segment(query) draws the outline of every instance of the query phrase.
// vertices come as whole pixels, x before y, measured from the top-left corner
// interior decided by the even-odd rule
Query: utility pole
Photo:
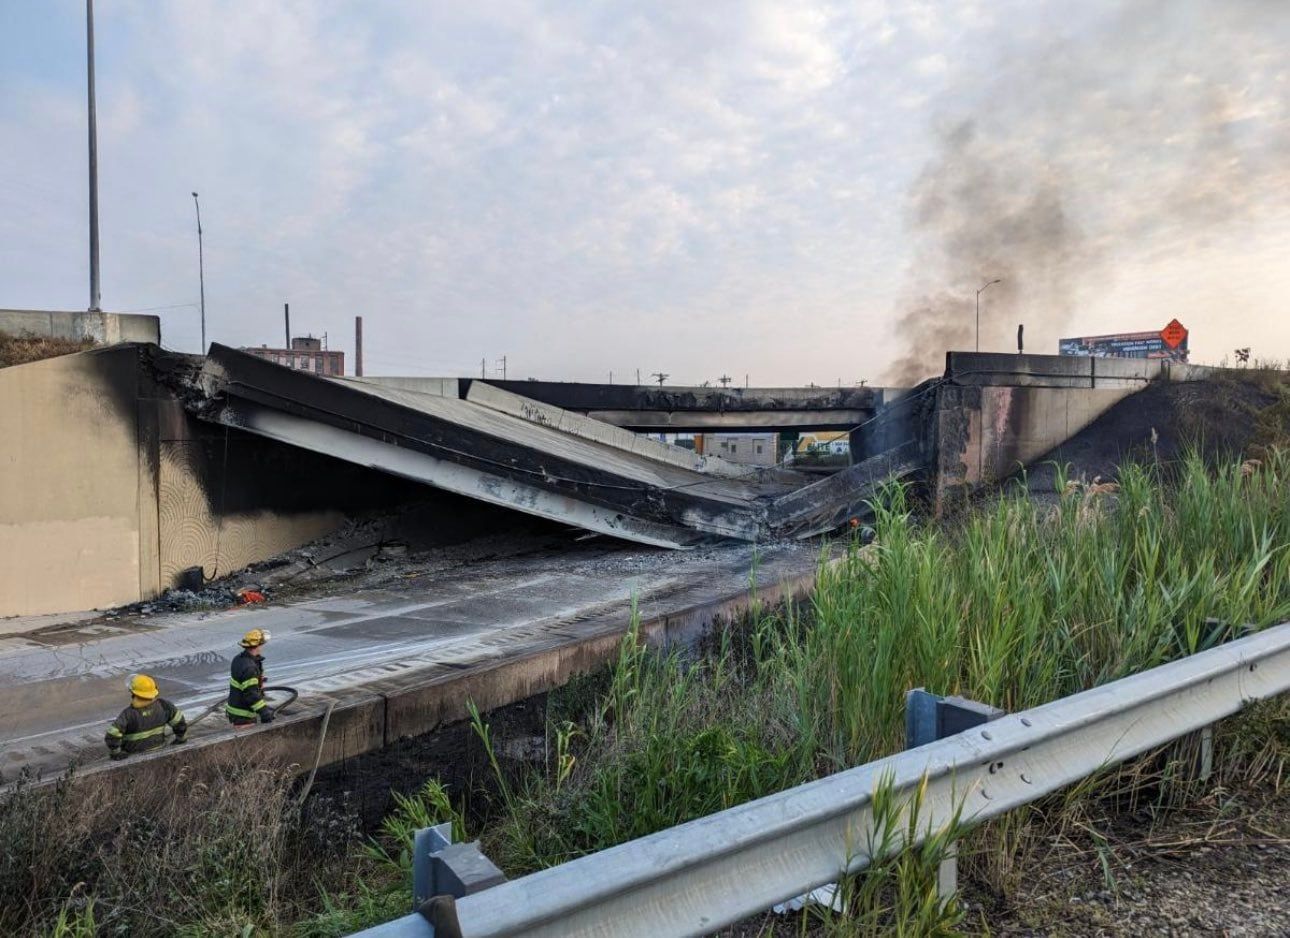
[[[96,107],[94,53],[93,0],[86,0],[87,32],[87,74],[88,130],[89,204],[90,276],[90,297],[89,312],[99,312],[101,307],[99,253]]]
[[[719,381],[724,388],[728,387],[733,378],[723,373],[723,375],[719,377]]]
[[[1019,355],[1024,354],[1024,343],[1023,339],[1024,335],[1024,324],[1019,324],[1017,332],[1017,350]]]
[[[660,388],[664,385],[664,381],[671,376],[665,373],[657,372],[650,375],[657,379],[659,384]]]
[[[203,236],[200,215],[200,205],[197,191],[192,191],[196,212],[199,247],[199,275],[201,334],[201,354],[205,354],[207,350],[206,337],[206,324],[204,294],[204,275]]]
[[[640,377],[640,372],[639,367],[636,371],[636,384],[638,387],[641,383]]]
[[[507,374],[507,360],[506,356],[502,356],[497,363],[500,369],[503,379],[506,380]]]
[[[289,304],[284,303],[284,325],[286,340],[285,348],[289,351],[291,348],[291,335],[289,315]]]
[[[362,377],[364,373],[363,368],[363,323],[362,316],[355,316],[355,377]]]
[[[976,291],[976,336],[975,351],[980,352],[979,336],[980,332],[980,296],[983,291],[991,285],[1002,282],[1001,279],[996,278],[989,281]]]
[[[481,358],[481,379],[486,379],[486,358]]]
[[[750,375],[746,374],[745,379],[745,389],[749,388],[749,376]]]
[[[613,385],[613,373],[611,370],[609,373],[609,384]]]

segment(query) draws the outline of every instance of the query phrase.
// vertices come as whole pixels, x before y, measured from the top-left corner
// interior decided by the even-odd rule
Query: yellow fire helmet
[[[270,631],[256,628],[249,631],[244,635],[240,642],[241,646],[247,648],[257,647],[266,643],[270,640],[271,636]]]
[[[146,674],[135,674],[130,677],[126,687],[133,696],[146,700],[152,700],[156,698],[159,692],[155,680]]]

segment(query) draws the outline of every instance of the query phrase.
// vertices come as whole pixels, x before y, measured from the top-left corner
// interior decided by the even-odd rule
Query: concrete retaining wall
[[[422,493],[419,487],[365,468],[202,423],[189,416],[175,397],[152,378],[152,358],[162,354],[152,345],[122,344],[0,370],[0,540],[0,617],[98,609],[149,599],[171,586],[178,571],[200,565],[207,576],[223,575],[335,530],[349,512],[396,505]]]
[[[141,425],[136,399],[137,353],[132,346],[119,346],[0,369],[0,554],[0,616],[87,609],[129,602],[158,592],[156,475],[146,424]]]
[[[124,342],[145,342],[160,345],[160,321],[158,316],[101,312],[0,309],[0,331],[15,335],[31,335],[78,340],[88,338],[101,345],[109,345]]]
[[[952,508],[978,487],[995,484],[1045,456],[1121,401],[1157,380],[1197,381],[1211,375],[1214,369],[1155,360],[996,354],[998,353],[948,353],[946,383],[936,389],[936,405],[932,416],[934,496],[938,512]]]

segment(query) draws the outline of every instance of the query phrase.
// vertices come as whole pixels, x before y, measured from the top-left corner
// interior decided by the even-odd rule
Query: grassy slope
[[[919,685],[1019,710],[1203,649],[1230,635],[1205,620],[1264,625],[1290,618],[1290,457],[1273,453],[1261,464],[1230,465],[1214,472],[1190,460],[1167,485],[1147,469],[1126,469],[1117,492],[1072,485],[1056,507],[1041,507],[1025,497],[1003,498],[945,530],[919,526],[895,488],[878,516],[878,541],[825,574],[810,609],[766,614],[699,661],[660,657],[629,642],[592,707],[549,726],[546,756],[519,776],[499,770],[488,795],[474,794],[485,849],[512,875],[566,860],[900,749],[904,690]],[[78,878],[97,896],[96,917],[136,934],[172,934],[182,922],[191,934],[228,934],[234,924],[254,924],[267,933],[339,935],[402,911],[407,896],[405,847],[409,829],[457,813],[434,783],[392,815],[384,842],[389,850],[314,858],[307,847],[313,821],[297,819],[287,803],[266,802],[264,811],[286,819],[259,830],[256,851],[243,858],[265,877],[220,878],[215,872],[234,842],[190,818],[222,803],[213,792],[184,795],[196,805],[145,837],[142,846],[183,840],[149,890],[146,916],[118,880],[135,842],[93,847],[64,831],[54,847],[41,831],[0,813],[0,834],[16,864],[0,868],[0,889],[33,898],[22,911],[0,907],[0,923],[51,922]],[[1109,793],[1162,806],[1186,793],[1175,764],[1148,758],[974,832],[965,846],[965,868],[977,883],[1004,897],[1017,888],[1031,844]],[[847,884],[857,916],[829,930],[935,932],[954,926],[958,912],[932,901],[927,874],[938,858],[934,850],[892,865],[886,874]],[[1219,768],[1251,778],[1279,777],[1287,760],[1287,708],[1282,703],[1232,723],[1220,739]],[[24,879],[26,868],[47,870],[45,880]]]

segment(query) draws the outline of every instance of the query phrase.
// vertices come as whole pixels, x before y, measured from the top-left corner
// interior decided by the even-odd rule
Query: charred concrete
[[[750,468],[742,479],[727,466],[707,468],[626,444],[607,431],[599,437],[584,426],[565,432],[549,412],[534,420],[477,403],[468,388],[451,397],[371,382],[337,381],[288,369],[215,344],[200,377],[201,394],[185,398],[189,410],[200,419],[321,452],[495,504],[620,537],[663,546],[686,547],[712,536],[749,540],[807,536],[829,529],[857,503],[870,495],[879,469],[892,466],[891,461],[870,463],[865,470],[848,476],[860,488],[844,492],[845,485],[806,486],[804,477]],[[800,489],[825,500],[810,511],[802,497],[776,510],[777,501]],[[872,404],[872,391],[860,396]]]

